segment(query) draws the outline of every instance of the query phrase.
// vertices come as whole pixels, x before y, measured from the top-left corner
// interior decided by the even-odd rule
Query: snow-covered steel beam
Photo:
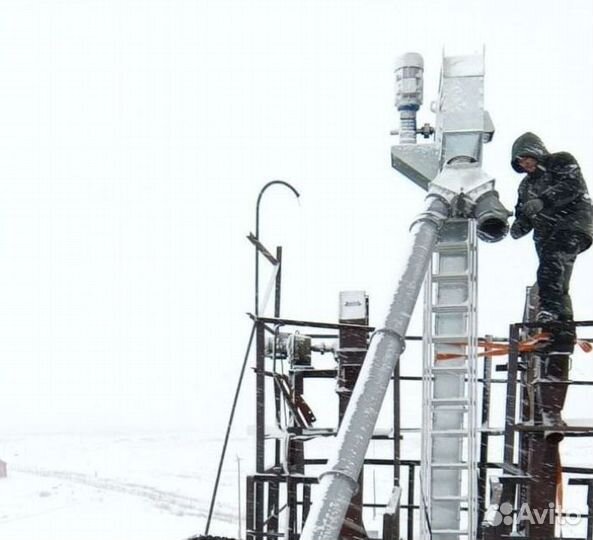
[[[369,349],[335,443],[337,452],[320,478],[320,484],[315,500],[301,535],[301,540],[337,540],[350,501],[358,486],[357,481],[392,373],[405,347],[405,336],[412,312],[416,303],[440,228],[450,214],[450,204],[446,199],[429,192],[426,210],[416,219],[411,228],[412,238],[406,263],[401,274],[383,325],[377,328],[371,337]]]

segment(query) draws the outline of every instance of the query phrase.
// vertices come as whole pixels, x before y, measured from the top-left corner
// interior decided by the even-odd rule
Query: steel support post
[[[526,536],[533,540],[545,540],[554,537],[555,525],[557,518],[555,512],[556,492],[557,488],[556,481],[556,471],[559,464],[558,445],[546,441],[543,436],[543,432],[531,433],[527,436],[531,439],[528,473],[533,480],[527,486],[527,502],[530,511],[535,515],[546,516],[546,519],[541,520],[527,521],[523,524],[526,531]],[[548,507],[549,503],[553,504],[552,508]]]
[[[339,424],[341,424],[361,369],[367,349],[367,331],[362,329],[340,328],[339,333],[338,372]],[[343,526],[340,535],[341,540],[358,540],[366,537],[362,514],[364,475],[364,467],[358,477],[358,490],[353,496],[347,511]],[[368,326],[368,298],[363,291],[345,291],[340,294],[340,324],[346,324]]]
[[[503,456],[506,474],[511,470],[517,470],[514,466],[514,446],[516,414],[517,374],[519,352],[519,327],[516,325],[510,325],[509,348],[507,371],[506,407],[505,408],[505,423]],[[501,504],[508,503],[515,507],[516,483],[508,478],[503,482],[501,500]],[[510,534],[513,525],[507,525],[504,521],[500,526],[501,534]]]
[[[311,488],[310,484],[303,484],[303,497],[302,514],[302,518],[303,522],[306,522],[310,510],[311,500]]]
[[[411,463],[408,467],[408,498],[407,521],[407,540],[414,540],[414,502],[415,480],[415,467]]]
[[[297,491],[298,483],[294,481],[291,475],[302,475],[304,472],[304,443],[290,438],[288,452],[288,463],[290,474],[287,478],[286,486],[287,492],[288,531],[289,539],[296,539],[298,523],[298,504]],[[293,388],[296,395],[302,395],[302,377],[297,377],[301,382],[296,382]]]
[[[401,480],[401,418],[400,404],[401,394],[400,364],[398,362],[394,370],[392,390],[393,388],[393,460],[394,464],[393,475],[393,486],[401,486]],[[397,538],[399,538],[401,507],[400,505],[394,519],[395,520],[394,529],[397,533]]]
[[[287,536],[288,540],[296,540],[298,536],[297,535],[297,482],[290,474],[286,479],[288,515],[288,532]]]
[[[278,532],[278,516],[277,518],[279,503],[279,482],[272,480],[266,483],[268,487],[267,500],[267,506],[268,510],[267,513],[268,517],[266,526],[266,530],[273,533]]]
[[[587,487],[587,498],[586,496],[587,512],[586,516],[587,518],[587,527],[586,540],[593,540],[593,478],[570,478],[568,482],[569,485],[579,485]]]
[[[521,423],[529,422],[533,415],[533,403],[530,402],[528,387],[530,376],[529,367],[522,358],[520,365],[521,368],[518,374],[520,383],[519,390],[520,407],[519,408]],[[529,432],[520,432],[518,435],[518,463],[519,469],[523,472],[529,471],[529,457],[534,448],[536,442]],[[522,504],[527,503],[529,496],[529,486],[524,482],[517,485],[517,507],[521,508]],[[521,532],[525,531],[528,524],[524,521],[517,520],[517,530]]]
[[[504,464],[513,466],[514,462],[514,443],[516,411],[517,371],[519,352],[519,329],[517,325],[510,325],[509,353],[507,371],[507,385],[505,415],[504,450]]]
[[[487,430],[482,430],[480,437],[480,451],[479,464],[478,487],[478,522],[477,534],[479,540],[482,536],[482,528],[480,525],[484,518],[486,503],[486,494],[488,465],[488,445],[489,435]],[[483,364],[482,397],[482,404],[481,427],[488,427],[491,396],[491,379],[492,357],[488,355],[484,357]],[[486,336],[487,343],[492,341],[492,336]]]
[[[278,532],[278,518],[277,516],[279,504],[279,483],[272,481],[268,483],[268,513],[267,532]],[[282,261],[282,247],[277,245],[276,250],[277,271],[275,282],[274,311],[274,318],[280,318],[281,299]],[[281,400],[280,391],[277,384],[274,384],[274,396],[276,423],[279,426],[281,422]],[[281,469],[280,460],[281,462],[281,443],[279,439],[274,440],[274,463],[275,471],[278,475]]]
[[[265,472],[265,367],[265,327],[263,323],[258,322],[256,332],[256,473],[261,474]],[[259,532],[263,531],[264,515],[264,485],[260,482],[255,482],[255,530]]]
[[[246,481],[246,540],[255,540],[256,537],[252,534],[249,533],[254,530],[255,525],[254,514],[255,505],[254,496],[254,480],[253,476],[247,476]]]

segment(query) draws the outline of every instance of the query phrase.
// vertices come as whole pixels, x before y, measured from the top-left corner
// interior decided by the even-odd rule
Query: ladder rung
[[[468,431],[461,429],[449,429],[447,430],[435,430],[431,431],[431,435],[437,437],[464,437],[468,436]]]
[[[435,251],[440,252],[467,252],[469,243],[466,241],[461,242],[438,242],[435,246]]]
[[[537,379],[533,379],[530,384],[536,385],[534,384],[549,385],[547,384],[554,385],[569,385],[574,383],[574,381],[570,380],[559,380],[557,381],[553,380]]]
[[[432,343],[443,344],[456,344],[467,345],[468,339],[468,335],[432,335]]]
[[[467,495],[443,495],[441,496],[433,496],[432,499],[433,501],[442,502],[455,501],[459,501],[463,502],[468,500],[468,499]]]
[[[449,463],[431,463],[431,467],[437,469],[465,469],[468,465],[467,463],[463,462],[453,462]]]
[[[449,305],[432,305],[432,313],[456,314],[464,314],[468,312],[468,304],[451,304]]]
[[[468,405],[470,401],[466,398],[462,397],[456,398],[433,398],[430,403],[435,406],[444,405]]]
[[[450,529],[431,529],[431,534],[435,535],[444,534],[468,535],[468,531],[466,530]]]
[[[467,405],[443,405],[436,408],[432,411],[436,413],[440,412],[453,411],[457,411],[466,412],[468,409]]]
[[[505,434],[505,430],[501,428],[483,427],[479,427],[476,431],[480,433],[487,433],[494,436],[499,435],[503,435]]]
[[[519,423],[514,425],[514,429],[518,431],[530,431],[537,432],[550,431],[561,432],[567,435],[574,433],[588,434],[593,435],[593,426],[585,426],[580,425],[578,426],[560,425],[550,426]]]
[[[461,283],[467,283],[468,277],[469,279],[469,274],[465,272],[460,272],[456,273],[450,272],[452,273],[432,274],[431,277],[432,281],[442,282]]]
[[[505,474],[497,476],[501,483],[508,482],[519,482],[530,481],[534,479],[531,475],[527,474],[520,475],[518,474]]]
[[[438,372],[436,373],[445,372],[467,372],[469,367],[467,364],[461,365],[450,366],[446,365],[448,361],[444,361],[442,365],[437,366],[433,366],[431,369],[432,372]]]

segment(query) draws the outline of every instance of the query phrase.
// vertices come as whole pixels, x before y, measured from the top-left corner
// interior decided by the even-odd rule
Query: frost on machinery
[[[423,60],[419,54],[409,52],[398,59],[395,71],[400,143],[391,149],[393,167],[428,192],[424,209],[412,224],[408,250],[403,252],[405,264],[386,315],[375,328],[368,325],[368,296],[362,291],[340,292],[340,322],[334,323],[294,320],[280,317],[282,248],[273,255],[259,242],[259,230],[249,237],[256,251],[256,308],[245,362],[255,341],[256,413],[256,471],[247,477],[245,533],[248,540],[278,538],[309,540],[431,538],[436,540],[525,538],[551,540],[560,536],[562,474],[568,475],[568,485],[587,489],[586,512],[581,513],[583,538],[593,539],[593,467],[562,467],[558,442],[565,436],[593,436],[593,426],[542,425],[542,413],[559,417],[569,385],[590,385],[593,381],[569,381],[567,368],[577,332],[593,322],[535,324],[536,290],[528,288],[522,322],[511,324],[508,339],[477,335],[478,240],[497,242],[507,235],[509,213],[499,201],[493,178],[482,169],[483,145],[493,139],[494,127],[484,107],[484,55],[443,57],[438,100],[434,101],[435,126],[417,127],[416,116],[423,100]],[[335,386],[337,401],[335,420],[330,426],[316,427],[315,409],[305,401],[305,386],[330,380]],[[275,290],[274,316],[264,316],[259,301],[258,263],[260,253],[275,267],[270,290]],[[406,336],[409,319],[424,283],[424,336]],[[417,393],[412,385],[422,385],[421,414],[415,427],[402,412]],[[497,396],[504,409],[497,428],[489,426],[497,411],[490,405]],[[423,362],[409,358],[414,343],[421,343]],[[382,456],[367,451],[371,441],[383,441]],[[376,472],[390,491],[376,495]],[[376,429],[377,419],[389,415],[389,430]],[[583,350],[590,351],[589,339],[576,340]],[[409,361],[398,363],[407,343]],[[208,539],[210,517],[205,534],[194,538]],[[431,142],[416,143],[419,134]]]

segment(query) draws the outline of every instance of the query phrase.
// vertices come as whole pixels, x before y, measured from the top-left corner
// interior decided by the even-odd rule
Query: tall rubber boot
[[[554,428],[561,428],[567,426],[563,420],[561,414],[566,397],[568,386],[567,382],[556,379],[543,379],[537,386],[537,398],[540,408],[542,421],[542,425],[548,427],[544,432],[544,437],[549,443],[558,444],[564,437],[564,433]]]

